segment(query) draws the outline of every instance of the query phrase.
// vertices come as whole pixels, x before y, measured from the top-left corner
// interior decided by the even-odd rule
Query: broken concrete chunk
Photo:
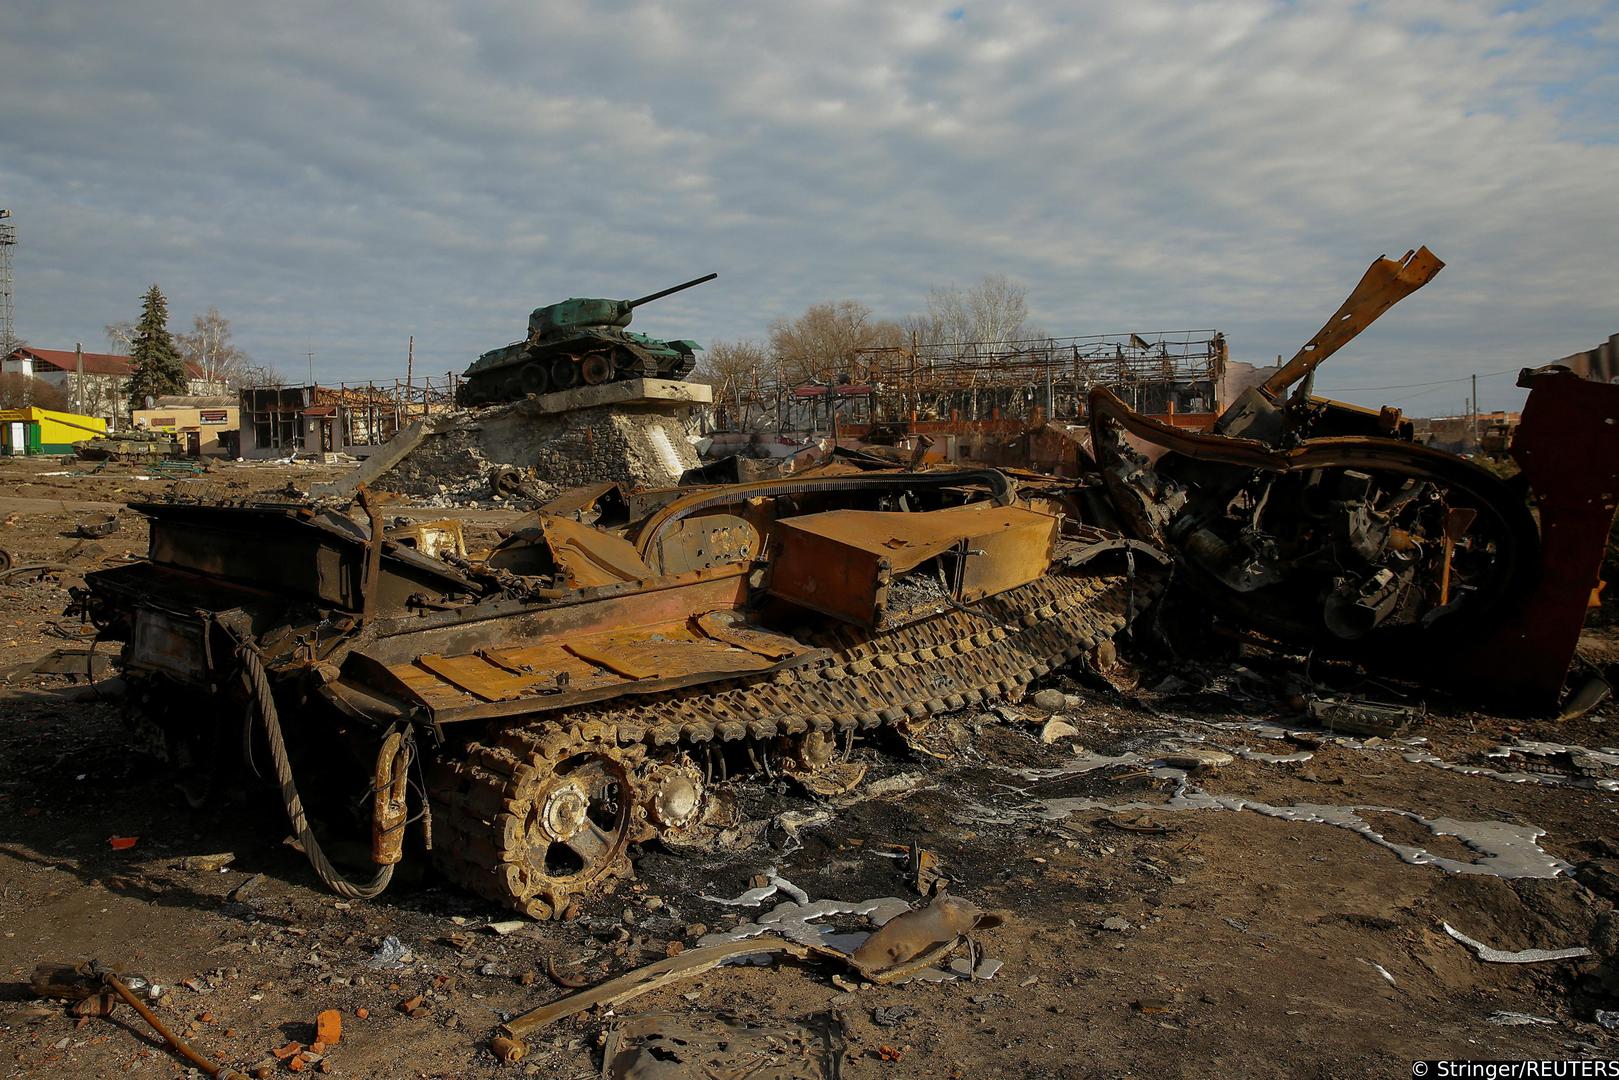
[[[232,863],[235,858],[234,853],[226,852],[217,854],[190,856],[181,860],[179,867],[183,870],[205,872],[215,872],[223,869]]]
[[[937,947],[953,941],[980,924],[986,914],[970,902],[942,893],[923,908],[913,910],[889,920],[866,940],[849,958],[855,967],[869,977],[884,970],[898,967]]]
[[[1047,688],[1036,692],[1028,699],[1033,706],[1049,713],[1061,711],[1066,707],[1066,699],[1064,694],[1059,690]]]
[[[258,872],[233,888],[226,896],[229,901],[237,903],[245,903],[262,886],[266,879],[264,874]]]
[[[1065,738],[1077,737],[1079,733],[1078,729],[1072,724],[1064,720],[1054,718],[1047,721],[1041,731],[1041,742],[1048,745]]]
[[[342,1033],[342,1021],[340,1012],[335,1009],[328,1009],[320,1012],[316,1018],[317,1043],[323,1044],[328,1047],[336,1044],[340,1041]]]
[[[1175,768],[1192,769],[1211,769],[1223,767],[1232,764],[1234,758],[1232,754],[1222,751],[1203,748],[1185,748],[1165,753],[1162,760],[1165,764]]]

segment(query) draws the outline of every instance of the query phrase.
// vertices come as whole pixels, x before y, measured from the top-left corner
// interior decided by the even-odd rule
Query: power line
[[[1470,381],[1474,376],[1469,375],[1454,378],[1409,384],[1400,384],[1381,386],[1323,389],[1317,392],[1324,394],[1330,393],[1341,394],[1346,393],[1380,391],[1434,387]],[[1498,377],[1503,375],[1516,374],[1522,370],[1522,366],[1500,371],[1480,374],[1476,378]]]

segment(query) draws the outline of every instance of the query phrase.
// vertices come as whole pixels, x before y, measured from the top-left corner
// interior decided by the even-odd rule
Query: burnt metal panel
[[[1057,529],[1057,518],[1020,507],[981,503],[953,509],[916,513],[900,513],[839,510],[778,521],[773,540],[777,547],[767,591],[777,597],[861,626],[873,627],[882,619],[890,583],[930,561],[946,556],[946,590],[952,599],[964,603],[1001,592],[1039,577],[1049,567]]]
[[[1517,384],[1530,390],[1510,451],[1527,479],[1539,515],[1542,539],[1537,582],[1533,591],[1479,647],[1450,659],[1451,680],[1482,696],[1510,702],[1522,708],[1543,711],[1554,707],[1573,658],[1619,505],[1619,385],[1594,382],[1556,366],[1522,372]]]
[[[727,643],[690,635],[679,626],[627,633],[615,632],[569,642],[567,648],[574,654],[633,680],[681,677],[691,675],[723,675],[764,670],[774,666],[774,661]]]
[[[708,512],[677,520],[661,531],[648,559],[663,573],[676,573],[728,563],[745,562],[759,555],[761,547],[760,531],[745,518],[730,513]]]
[[[179,616],[144,606],[137,610],[134,615],[126,662],[129,668],[163,672],[183,682],[198,684],[206,683],[210,675],[206,639],[209,624],[199,619]]]

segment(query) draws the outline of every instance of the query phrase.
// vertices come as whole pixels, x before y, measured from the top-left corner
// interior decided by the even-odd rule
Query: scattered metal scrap
[[[111,535],[118,530],[120,522],[118,513],[92,515],[79,521],[76,526],[75,533],[78,537],[86,539],[100,539]]]
[[[57,563],[45,563],[17,566],[11,565],[9,555],[3,567],[0,567],[0,584],[10,585],[36,583],[69,570],[66,565]]]
[[[116,970],[93,960],[79,965],[43,963],[37,966],[31,980],[32,991],[39,997],[71,1001],[73,1015],[83,1017],[109,1017],[120,1002],[127,1003],[150,1026],[154,1029],[177,1055],[208,1076],[223,1080],[246,1080],[245,1075],[200,1053],[169,1029],[137,995],[136,991],[150,989],[150,981],[141,976],[122,975]]]
[[[789,955],[802,959],[812,955],[809,947],[777,937],[758,937],[687,950],[677,955],[625,974],[513,1018],[500,1026],[491,1042],[491,1050],[505,1063],[515,1063],[527,1055],[527,1039],[553,1022],[597,1006],[614,1006],[666,985],[710,971],[729,960],[745,956]]]
[[[104,652],[98,652],[91,648],[64,648],[54,650],[38,660],[18,667],[32,674],[48,674],[81,677],[93,681],[110,673],[117,665],[117,655]]]
[[[1407,730],[1423,715],[1423,710],[1416,706],[1374,702],[1368,700],[1335,698],[1317,695],[1309,698],[1306,704],[1306,714],[1311,721],[1328,731],[1370,736],[1391,737]]]
[[[1175,795],[1163,802],[1134,801],[1118,803],[1086,798],[1044,799],[1041,812],[1048,820],[1059,821],[1078,811],[1103,810],[1113,812],[1219,810],[1252,812],[1284,820],[1319,824],[1348,829],[1393,852],[1404,862],[1466,875],[1481,874],[1507,878],[1553,878],[1571,872],[1572,865],[1540,848],[1538,841],[1545,829],[1499,821],[1468,821],[1443,817],[1430,819],[1410,811],[1382,806],[1347,806],[1314,804],[1274,805],[1243,797],[1205,793],[1183,783]],[[1388,839],[1366,820],[1366,814],[1393,814],[1432,831],[1435,835],[1454,836],[1479,856],[1470,862],[1441,856],[1424,849]]]
[[[889,985],[912,979],[971,977],[980,970],[991,978],[1000,962],[988,960],[975,961],[953,974],[933,968],[961,946],[973,930],[997,925],[1000,919],[959,898],[941,894],[917,910],[900,900],[888,898],[853,904],[824,900],[808,904],[786,901],[756,923],[745,924],[726,934],[706,936],[696,947],[554,1001],[505,1022],[495,1032],[490,1049],[505,1063],[515,1063],[527,1055],[527,1039],[553,1022],[595,1007],[612,1008],[648,992],[740,960],[776,956],[828,962],[870,983]],[[847,915],[864,915],[878,926],[874,933],[838,934],[818,920]]]

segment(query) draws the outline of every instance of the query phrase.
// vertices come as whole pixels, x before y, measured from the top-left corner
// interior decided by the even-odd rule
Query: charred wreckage
[[[387,493],[360,489],[357,502],[168,500],[134,505],[151,520],[149,558],[89,575],[77,603],[105,638],[119,641],[137,729],[180,767],[195,800],[230,782],[240,760],[269,760],[300,844],[325,885],[348,897],[373,897],[386,887],[412,833],[454,883],[536,918],[556,917],[630,873],[630,847],[654,840],[680,848],[737,822],[726,780],[743,772],[788,773],[815,784],[854,739],[888,729],[919,738],[941,713],[1020,697],[1030,683],[1068,665],[1108,666],[1117,635],[1165,597],[1188,596],[1213,618],[1291,649],[1350,659],[1529,711],[1557,708],[1612,523],[1619,484],[1619,389],[1552,367],[1522,374],[1530,393],[1512,452],[1522,470],[1509,482],[1476,462],[1416,444],[1398,412],[1360,410],[1310,393],[1315,366],[1443,265],[1424,249],[1375,263],[1343,307],[1293,361],[1231,405],[1212,433],[1185,432],[1134,413],[1104,388],[1091,392],[1091,470],[1077,481],[985,468],[912,469],[852,455],[805,474],[748,483],[629,492],[609,482],[568,492],[519,521],[487,555],[469,557],[456,522],[389,525]],[[370,827],[374,872],[356,882],[325,858],[301,800],[318,795],[322,819]]]

